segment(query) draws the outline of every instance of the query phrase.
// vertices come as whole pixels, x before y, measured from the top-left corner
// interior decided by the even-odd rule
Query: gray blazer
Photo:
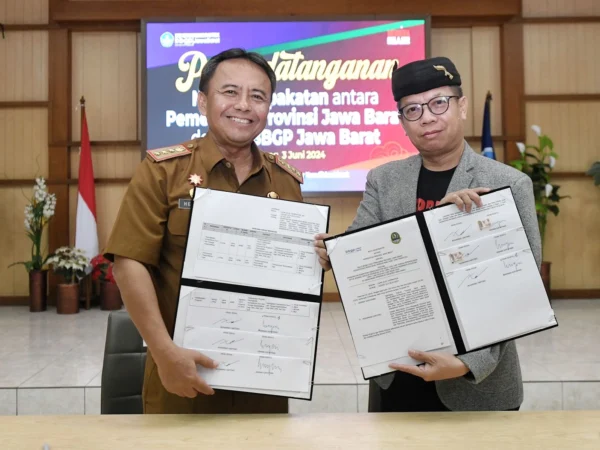
[[[519,407],[523,399],[523,385],[518,355],[514,340],[458,357],[471,369],[468,374],[460,378],[435,382],[440,400],[451,410],[505,410]],[[420,154],[404,160],[389,162],[370,171],[367,176],[366,188],[355,218],[349,230],[360,228],[415,212],[418,179],[422,161]],[[492,189],[510,185],[537,263],[541,267],[541,242],[536,214],[532,182],[528,176],[506,164],[478,155],[465,141],[463,154],[448,188],[448,193],[468,188],[486,187]],[[375,379],[381,387],[386,388],[391,384],[394,374],[389,374]]]

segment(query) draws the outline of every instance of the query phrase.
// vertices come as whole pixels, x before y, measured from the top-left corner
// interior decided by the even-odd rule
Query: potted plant
[[[595,161],[590,168],[586,173],[588,175],[593,177],[594,179],[594,183],[596,186],[600,186],[600,161]]]
[[[36,312],[45,311],[47,307],[47,274],[48,270],[46,265],[51,255],[49,254],[45,256],[42,251],[42,237],[44,229],[48,224],[54,215],[56,204],[56,195],[49,193],[43,177],[37,177],[33,189],[33,195],[29,202],[25,208],[25,216],[24,225],[28,238],[32,241],[31,258],[29,261],[22,261],[13,263],[9,267],[19,264],[23,264],[29,275],[29,307],[31,312]]]
[[[556,217],[559,213],[558,201],[570,196],[561,196],[559,192],[560,186],[552,183],[550,175],[555,166],[558,155],[554,150],[553,141],[546,135],[542,133],[540,126],[534,125],[530,128],[538,135],[538,145],[527,145],[521,142],[516,143],[522,156],[518,159],[510,162],[511,165],[529,176],[532,180],[537,217],[542,244],[542,249],[544,248],[547,220],[550,212]],[[551,262],[543,260],[541,272],[546,290],[550,296],[550,272]]]
[[[121,309],[123,303],[120,292],[113,275],[113,263],[100,254],[95,257],[91,260],[92,270],[92,280],[99,284],[99,293],[101,310],[116,310]]]
[[[57,249],[54,254],[48,259],[48,263],[52,265],[54,271],[64,279],[64,283],[57,284],[57,314],[73,314],[79,312],[79,280],[85,276],[85,271],[89,264],[89,260],[85,255],[85,251],[80,249],[65,246]]]

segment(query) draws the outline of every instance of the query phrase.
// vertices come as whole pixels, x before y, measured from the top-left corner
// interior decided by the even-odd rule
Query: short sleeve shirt
[[[300,185],[301,175],[297,170],[278,160],[276,156],[261,151],[253,144],[251,150],[254,156],[254,164],[248,177],[240,186],[233,165],[225,159],[209,133],[204,137],[177,145],[178,150],[188,149],[180,155],[160,161],[155,160],[150,154],[139,165],[127,189],[104,253],[112,261],[116,255],[139,261],[149,269],[157,295],[160,311],[166,326],[172,335],[190,211],[184,204],[191,199],[190,191],[193,187],[189,179],[191,175],[199,175],[201,180],[200,186],[214,189],[260,196],[276,193],[280,199],[302,201]]]

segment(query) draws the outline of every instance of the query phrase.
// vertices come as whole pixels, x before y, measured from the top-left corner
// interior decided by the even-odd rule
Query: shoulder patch
[[[298,182],[302,184],[303,182],[303,175],[301,171],[289,164],[285,161],[281,159],[276,155],[272,155],[274,156],[275,163],[284,170],[295,178]]]
[[[172,146],[155,149],[147,151],[147,155],[153,159],[154,161],[159,162],[169,159],[182,156],[191,154],[194,146],[193,144],[188,144],[186,145],[180,144],[178,145]]]

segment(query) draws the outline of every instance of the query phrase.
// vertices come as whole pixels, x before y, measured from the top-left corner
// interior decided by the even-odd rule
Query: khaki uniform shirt
[[[240,186],[233,166],[221,154],[209,133],[207,136],[171,147],[149,151],[134,175],[126,192],[105,251],[106,257],[110,259],[117,255],[139,261],[148,268],[156,290],[160,311],[168,331],[173,335],[181,272],[188,226],[190,191],[193,187],[189,179],[193,175],[199,175],[201,180],[200,186],[214,189],[260,196],[278,197],[282,199],[302,201],[300,186],[302,179],[300,172],[271,154],[262,152],[253,144],[254,164],[247,179]],[[287,399],[278,397],[218,390],[213,396],[198,395],[195,399],[184,398],[168,393],[163,387],[150,352],[148,352],[143,390],[144,408],[145,413],[178,413],[209,412],[213,413],[258,412],[287,412]]]

